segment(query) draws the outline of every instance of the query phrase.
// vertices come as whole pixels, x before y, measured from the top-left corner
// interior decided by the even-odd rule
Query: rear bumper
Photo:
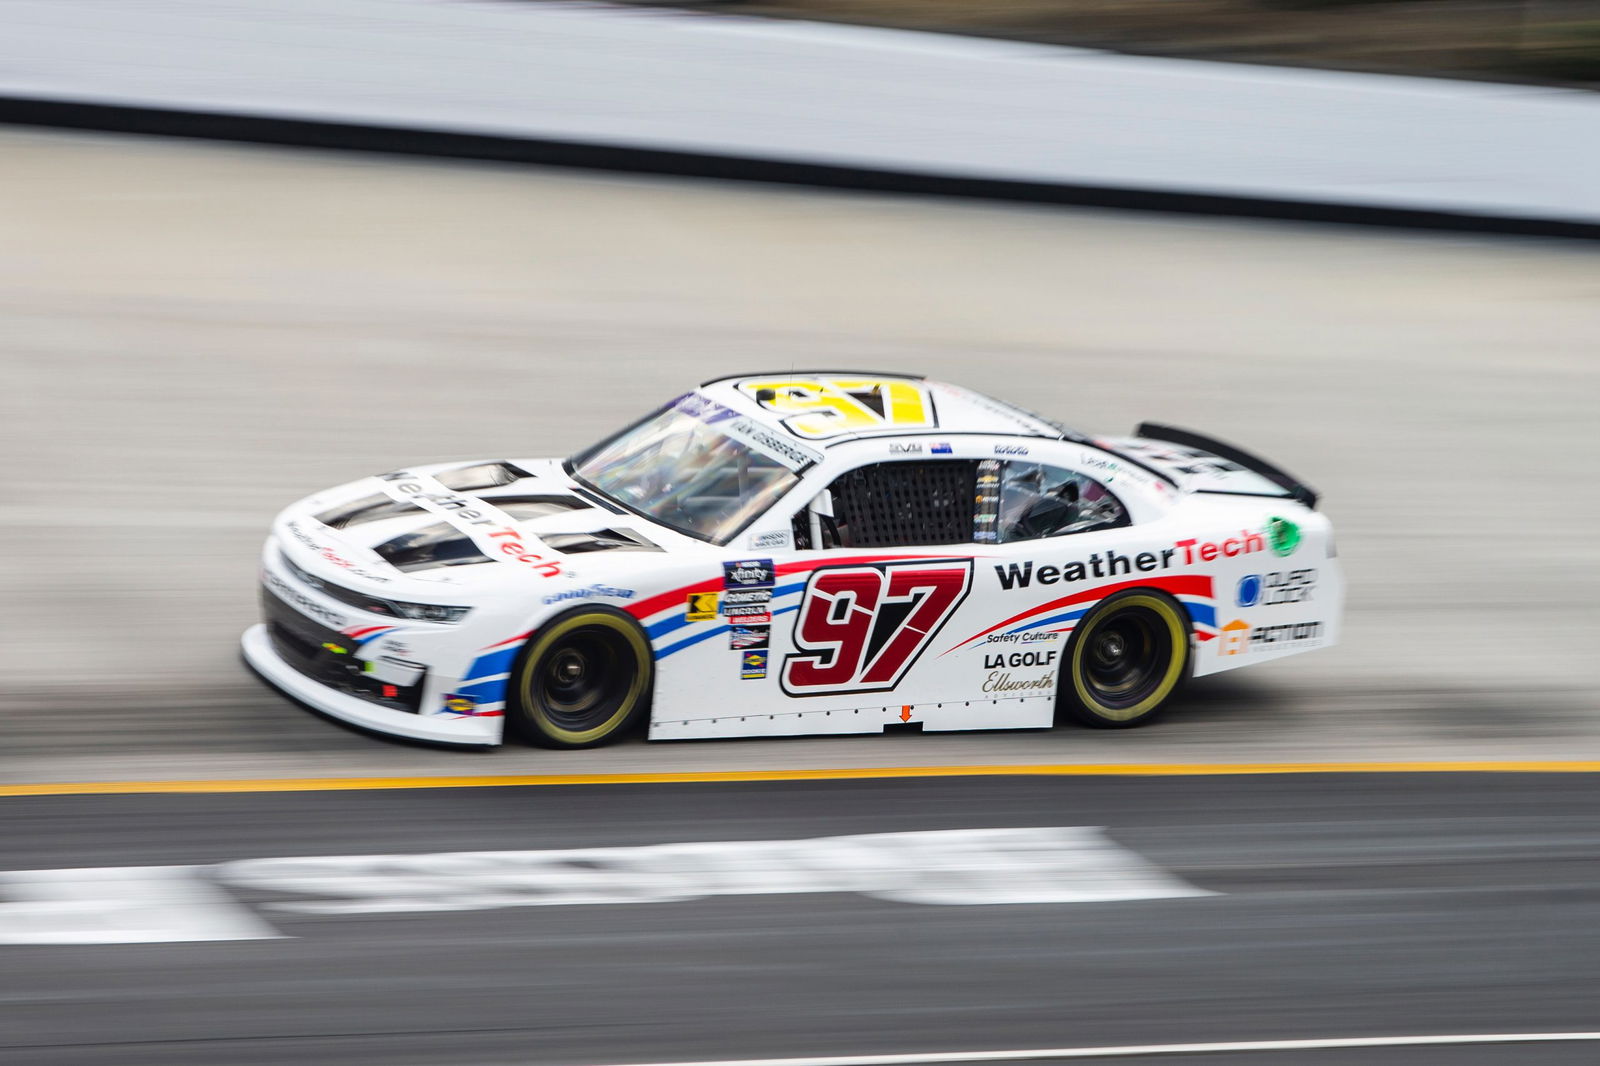
[[[303,674],[282,657],[274,646],[265,624],[257,624],[246,630],[241,640],[242,652],[247,662],[265,679],[288,695],[331,717],[378,732],[439,743],[481,746],[500,744],[502,737],[503,718],[498,717],[464,717],[424,716],[388,708],[328,687]]]

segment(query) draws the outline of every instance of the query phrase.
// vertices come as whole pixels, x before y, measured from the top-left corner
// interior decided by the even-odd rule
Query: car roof
[[[957,385],[901,373],[837,370],[803,370],[731,375],[702,383],[699,390],[705,397],[793,437],[822,447],[863,438],[914,435],[990,434],[1087,441],[1083,435],[1019,407]]]

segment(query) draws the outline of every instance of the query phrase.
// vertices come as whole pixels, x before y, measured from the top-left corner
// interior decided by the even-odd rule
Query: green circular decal
[[[1300,543],[1301,535],[1299,527],[1294,523],[1286,519],[1274,516],[1269,519],[1267,525],[1267,538],[1270,546],[1275,554],[1286,557],[1292,554]]]

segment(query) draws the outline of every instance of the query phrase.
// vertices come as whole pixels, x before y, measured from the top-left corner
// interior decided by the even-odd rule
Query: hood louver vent
[[[491,558],[481,553],[472,540],[445,523],[439,523],[392,539],[376,547],[376,552],[397,569],[405,573],[448,566],[469,565],[493,562]]]
[[[631,530],[603,529],[585,533],[541,534],[539,539],[550,547],[566,554],[577,554],[604,551],[662,551],[660,547]]]
[[[447,488],[457,492],[468,492],[504,486],[532,475],[508,462],[478,464],[434,475],[435,479]]]
[[[585,508],[587,504],[573,497],[544,495],[540,496],[483,496],[482,500],[519,521],[525,521]]]
[[[342,529],[371,522],[389,519],[420,511],[414,504],[395,501],[384,495],[376,494],[325,511],[315,516],[317,520],[334,529]]]

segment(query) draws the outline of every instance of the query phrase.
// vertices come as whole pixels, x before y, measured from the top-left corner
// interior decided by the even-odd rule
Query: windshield
[[[799,482],[799,471],[820,457],[753,421],[695,394],[688,394],[664,410],[573,459],[569,467],[576,478],[628,508],[675,530],[720,544],[728,541]]]

